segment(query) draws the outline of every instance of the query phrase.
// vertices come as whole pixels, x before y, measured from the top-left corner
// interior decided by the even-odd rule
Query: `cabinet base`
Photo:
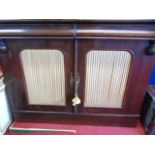
[[[71,124],[95,125],[99,125],[116,126],[133,127],[135,127],[138,119],[138,116],[119,115],[117,116],[101,116],[89,115],[85,115],[77,114],[79,115],[67,114],[55,114],[43,113],[45,114],[37,113],[14,113],[14,117],[16,121],[34,122],[47,123],[54,123]]]

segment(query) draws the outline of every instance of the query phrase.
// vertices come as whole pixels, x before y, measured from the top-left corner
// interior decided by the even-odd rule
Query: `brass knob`
[[[81,102],[80,98],[77,96],[75,96],[72,100],[73,104],[71,105],[75,106],[80,104]]]

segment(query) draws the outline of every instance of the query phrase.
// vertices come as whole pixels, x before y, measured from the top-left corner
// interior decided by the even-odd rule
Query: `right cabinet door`
[[[102,113],[113,114],[139,114],[141,104],[144,97],[145,92],[149,78],[153,65],[153,57],[145,54],[146,47],[148,46],[148,41],[132,40],[106,40],[100,39],[96,40],[90,39],[82,39],[78,41],[78,71],[80,78],[79,93],[82,103],[79,107],[79,112],[85,113],[104,114]]]

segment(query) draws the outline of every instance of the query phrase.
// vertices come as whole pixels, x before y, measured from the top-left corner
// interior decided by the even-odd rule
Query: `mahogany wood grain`
[[[54,123],[71,124],[84,124],[101,125],[120,126],[133,127],[136,125],[138,117],[134,117],[118,116],[119,117],[113,116],[97,116],[89,115],[65,114],[57,114],[39,113],[16,113],[14,114],[16,122],[17,121],[34,122],[42,122],[47,123],[51,122]]]
[[[155,41],[155,20],[129,21],[120,21],[86,20],[88,21],[80,20],[13,20],[11,21],[7,20],[5,21],[0,21],[0,39],[4,39],[7,44],[9,49],[8,53],[4,54],[0,53],[0,62],[5,77],[6,89],[12,112],[15,120],[20,121],[30,121],[53,122],[67,123],[90,124],[94,124],[130,126],[134,126],[139,116],[141,106],[152,70],[155,63],[155,55],[147,55],[146,51],[150,45],[150,40]],[[119,109],[109,108],[83,108],[83,102],[85,83],[85,71],[86,65],[85,61],[86,53],[92,49],[113,50],[129,50],[133,54],[133,58],[131,68],[124,100],[123,108]],[[24,49],[50,49],[52,48],[64,50],[65,62],[66,89],[67,103],[67,107],[51,106],[29,105],[26,92],[24,76],[19,57],[20,52]],[[74,73],[75,60],[78,62],[78,70],[80,78],[79,93],[82,103],[77,109],[77,114],[74,113],[71,101],[74,95],[74,89],[69,86],[71,72]],[[75,38],[77,41],[77,58],[75,58],[75,50],[74,52]]]

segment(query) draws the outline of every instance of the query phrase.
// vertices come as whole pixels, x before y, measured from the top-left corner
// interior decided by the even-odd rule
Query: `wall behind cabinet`
[[[154,66],[151,77],[149,83],[151,85],[155,85],[155,66]]]
[[[12,121],[10,112],[7,99],[5,89],[4,83],[3,85],[1,78],[0,80],[0,135],[2,135],[4,133],[11,123],[11,121]]]

